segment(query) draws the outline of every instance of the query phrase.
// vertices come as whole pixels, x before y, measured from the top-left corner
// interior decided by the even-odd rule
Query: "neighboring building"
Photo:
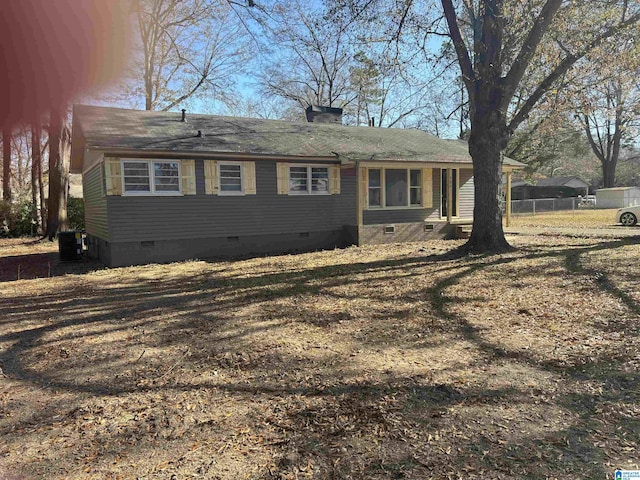
[[[584,196],[588,194],[589,184],[577,176],[560,176],[556,177],[542,178],[537,180],[536,186],[541,187],[550,187],[555,186],[568,187],[573,189],[580,195]]]
[[[76,105],[73,114],[72,172],[83,174],[87,239],[90,254],[113,266],[197,258],[313,250],[358,244],[412,241],[451,236],[457,224],[472,223],[474,191],[471,160],[465,146],[445,141],[418,130],[347,127],[334,123],[299,123],[271,120],[130,110]],[[314,110],[333,122],[340,109],[308,109],[307,114],[314,121]],[[508,174],[523,164],[505,158],[503,169]]]
[[[589,189],[589,184],[576,176],[565,176],[563,177],[557,177],[543,178],[535,180],[535,184],[529,184],[519,180],[512,182],[512,200],[521,200],[551,198],[566,198],[570,197],[587,196]]]
[[[610,188],[600,189],[596,191],[596,204],[597,208],[622,208],[632,206],[640,205],[640,187],[617,187],[615,188]]]

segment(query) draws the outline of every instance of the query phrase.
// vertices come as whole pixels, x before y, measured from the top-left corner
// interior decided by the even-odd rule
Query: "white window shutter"
[[[209,195],[218,195],[218,181],[217,162],[213,160],[204,160],[205,186],[205,193]]]
[[[256,194],[256,183],[255,162],[244,162],[243,165],[243,171],[242,171],[244,187],[244,193],[248,195],[252,195]]]
[[[105,157],[105,179],[106,195],[122,195],[122,167],[120,158],[112,157]]]
[[[182,184],[182,193],[185,195],[195,195],[196,191],[195,160],[182,160],[181,164]]]

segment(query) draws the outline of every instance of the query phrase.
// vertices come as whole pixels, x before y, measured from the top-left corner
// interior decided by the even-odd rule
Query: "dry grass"
[[[503,256],[458,258],[449,255],[458,242],[393,245],[226,262],[193,261],[174,264],[99,270],[50,278],[0,283],[0,361],[5,375],[0,380],[0,478],[26,478],[397,479],[613,478],[614,467],[637,468],[640,433],[639,319],[640,315],[640,239],[533,237],[519,235],[510,239],[520,250]]]
[[[516,227],[556,227],[569,228],[592,229],[615,228],[615,214],[618,209],[600,209],[586,208],[584,209],[539,213],[535,215],[531,214],[518,214],[512,216],[511,226]]]

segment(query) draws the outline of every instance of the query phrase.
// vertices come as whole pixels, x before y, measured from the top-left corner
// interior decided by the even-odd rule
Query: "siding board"
[[[103,194],[103,190],[101,172],[101,165],[98,164],[83,175],[83,193],[85,208],[85,227],[87,233],[104,240],[109,240],[107,208],[107,199]]]
[[[428,219],[430,221],[437,221],[441,219],[441,178],[441,169],[434,168],[432,173],[433,187],[433,208],[429,214]]]
[[[474,181],[472,169],[460,169],[459,176],[460,187],[459,196],[459,217],[464,218],[473,218],[474,202]]]
[[[204,165],[202,160],[196,160],[196,195],[179,197],[141,196],[108,197],[108,203],[111,238],[113,242],[225,237],[229,236],[266,235],[299,232],[316,232],[342,229],[346,225],[356,225],[355,195],[355,177],[342,171],[341,180],[341,195],[277,195],[276,162],[256,162],[256,195],[232,196],[206,195],[204,181]]]
[[[459,174],[459,181],[460,185],[458,201],[459,211],[458,218],[472,218],[474,207],[474,182],[472,169],[460,169]],[[428,220],[433,221],[439,220],[446,217],[446,212],[441,212],[441,188],[442,190],[441,180],[442,176],[441,169],[433,169],[434,187],[434,208],[429,215]]]

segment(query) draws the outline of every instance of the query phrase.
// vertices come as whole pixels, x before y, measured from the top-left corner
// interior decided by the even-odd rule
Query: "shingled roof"
[[[585,184],[586,187],[589,184],[577,176],[560,176],[558,177],[541,178],[536,181],[536,186],[563,186],[567,184],[573,180],[577,180]]]
[[[188,114],[184,123],[180,113],[147,111],[80,105],[75,105],[73,115],[72,172],[81,172],[85,150],[98,150],[112,153],[138,151],[151,154],[161,152],[180,154],[240,154],[248,156],[323,158],[343,161],[397,161],[471,164],[471,158],[464,143],[447,141],[415,129],[393,129],[343,126],[332,124],[295,122],[235,117]],[[522,164],[506,158],[505,164],[516,167]]]

